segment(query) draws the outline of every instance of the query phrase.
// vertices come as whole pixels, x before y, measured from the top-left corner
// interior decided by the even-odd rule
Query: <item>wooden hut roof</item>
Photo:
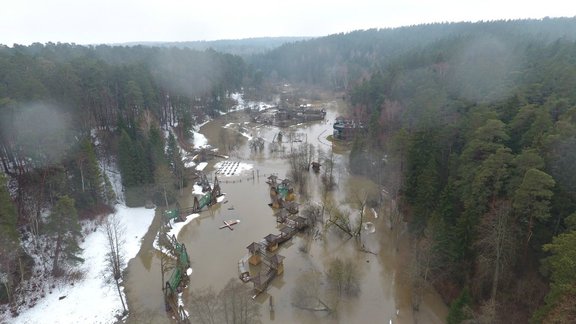
[[[247,245],[247,249],[252,253],[260,249],[259,244],[255,242],[252,242],[248,247]]]
[[[277,235],[272,234],[268,234],[264,239],[268,242],[272,243],[273,242],[277,239]]]
[[[293,230],[292,228],[288,226],[285,226],[281,228],[280,231],[284,233],[288,233],[292,231]]]

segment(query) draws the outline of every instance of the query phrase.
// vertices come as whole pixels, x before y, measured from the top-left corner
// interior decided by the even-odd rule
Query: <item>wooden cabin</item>
[[[266,241],[267,245],[267,249],[269,252],[273,252],[277,250],[278,248],[278,236],[273,234],[269,234],[264,238]]]
[[[260,253],[261,247],[259,243],[254,242],[247,246],[248,251],[250,252],[250,256],[248,260],[249,263],[253,265],[257,265],[261,263],[261,258]]]

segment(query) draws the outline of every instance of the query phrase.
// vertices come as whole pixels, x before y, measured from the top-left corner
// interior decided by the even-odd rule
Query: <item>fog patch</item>
[[[467,43],[459,53],[457,53],[453,60],[451,79],[451,89],[459,96],[474,102],[489,103],[502,99],[510,95],[514,81],[514,71],[517,71],[522,62],[521,57],[515,54],[510,46],[495,37],[486,36]]]
[[[202,52],[174,48],[161,52],[153,65],[154,75],[161,86],[173,94],[185,96],[191,98],[202,95],[212,90],[214,86],[219,84],[222,80],[223,73],[215,57],[209,52]]]
[[[3,118],[0,122],[5,137],[12,140],[13,146],[18,155],[31,162],[34,167],[42,167],[57,164],[64,159],[68,148],[70,147],[72,136],[70,117],[63,113],[55,106],[43,103],[35,103],[24,105],[15,110],[11,118]]]

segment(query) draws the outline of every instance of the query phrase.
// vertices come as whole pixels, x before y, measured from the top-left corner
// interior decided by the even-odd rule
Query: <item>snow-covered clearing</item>
[[[107,251],[107,242],[104,231],[100,229],[87,235],[81,245],[83,252],[81,257],[85,259],[84,263],[80,266],[85,273],[84,278],[74,283],[74,285],[59,282],[45,298],[39,300],[37,304],[32,308],[22,311],[18,317],[7,319],[13,323],[116,323],[115,315],[122,312],[122,306],[114,283],[107,284],[104,278],[106,263],[105,258]],[[123,205],[116,205],[116,214],[125,228],[125,235],[124,254],[127,261],[135,257],[140,248],[142,238],[148,230],[155,213],[153,209],[137,208],[129,208]]]
[[[206,137],[202,134],[196,131],[194,131],[193,134],[193,144],[195,148],[200,148],[205,147],[208,143],[208,141]]]

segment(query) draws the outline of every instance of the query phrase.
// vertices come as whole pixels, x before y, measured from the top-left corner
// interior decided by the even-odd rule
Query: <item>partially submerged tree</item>
[[[326,312],[330,313],[334,311],[333,307],[329,305],[321,289],[321,279],[322,281],[321,273],[314,271],[309,271],[300,275],[297,281],[297,283],[292,292],[292,305],[297,308],[312,311]]]
[[[231,279],[223,289],[218,294],[211,288],[192,292],[192,296],[189,302],[190,308],[190,317],[196,322],[206,324],[224,323],[231,324],[245,324],[260,323],[260,305],[251,299],[251,290],[236,279]]]
[[[167,225],[162,225],[157,235],[157,239],[156,239],[161,250],[160,253],[161,286],[163,291],[165,289],[166,279],[166,275],[172,271],[176,266],[176,261],[175,256],[166,254],[169,253],[173,253],[173,247],[167,235],[168,229]]]
[[[190,299],[188,300],[188,304],[190,311],[190,316],[194,322],[204,324],[216,324],[221,323],[219,320],[221,312],[221,305],[217,295],[213,288],[209,288],[192,292]]]
[[[360,292],[360,273],[357,265],[353,260],[349,259],[343,260],[339,258],[335,258],[330,261],[326,275],[327,281],[330,288],[340,297],[352,297],[357,296]]]
[[[221,303],[223,319],[220,323],[239,324],[245,324],[260,323],[260,305],[252,300],[251,295],[251,291],[248,287],[241,283],[236,279],[230,279],[222,291],[218,294],[218,298]]]

